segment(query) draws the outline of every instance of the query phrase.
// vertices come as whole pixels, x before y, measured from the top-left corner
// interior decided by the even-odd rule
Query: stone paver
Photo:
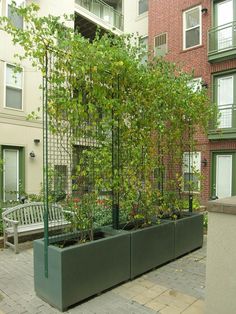
[[[203,248],[148,273],[132,281],[119,286],[88,301],[73,307],[65,313],[92,314],[151,314],[155,313],[166,314],[174,314],[178,313],[191,314],[204,314],[204,306],[205,276],[206,248],[206,244],[205,242]],[[16,255],[9,249],[0,251],[0,314],[47,314],[60,313],[59,311],[44,302],[35,295],[33,284],[33,252],[31,247],[32,243],[25,243],[21,249],[20,254]]]

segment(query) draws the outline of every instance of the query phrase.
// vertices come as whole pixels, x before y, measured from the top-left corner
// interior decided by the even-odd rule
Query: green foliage
[[[78,140],[89,138],[96,148],[84,150],[73,175],[74,177],[87,178],[93,173],[93,182],[91,195],[84,195],[78,204],[71,201],[66,205],[75,213],[74,227],[84,230],[93,228],[96,203],[99,193],[112,190],[116,202],[120,201],[120,207],[123,213],[133,219],[142,217],[147,224],[159,206],[168,211],[170,206],[180,210],[182,206],[182,160],[184,151],[193,151],[195,146],[194,135],[197,129],[206,130],[209,122],[215,113],[215,107],[211,106],[205,90],[194,92],[188,87],[192,77],[173,64],[160,59],[153,59],[145,66],[140,64],[142,56],[139,49],[131,44],[132,36],[115,36],[109,33],[102,36],[99,31],[92,42],[82,37],[81,34],[66,26],[66,22],[55,16],[37,17],[38,7],[33,4],[24,8],[14,9],[23,16],[26,23],[24,30],[14,28],[6,17],[0,18],[0,27],[11,35],[15,44],[20,44],[24,49],[23,55],[19,56],[20,61],[26,58],[31,60],[33,66],[40,70],[48,85],[48,115],[50,132],[59,136],[63,141],[67,135],[69,151]],[[170,203],[154,183],[154,169],[160,169],[159,182],[165,171],[165,191],[174,191]],[[53,65],[48,73],[47,65],[53,55]],[[75,179],[74,189],[79,184]]]
[[[203,225],[206,230],[208,229],[208,213],[204,213],[203,218]]]
[[[2,209],[0,205],[0,236],[4,235],[3,234],[3,228],[2,215]]]

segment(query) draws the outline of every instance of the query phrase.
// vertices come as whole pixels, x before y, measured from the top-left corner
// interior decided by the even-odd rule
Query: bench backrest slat
[[[33,203],[29,203],[18,205],[16,206],[5,210],[2,215],[4,217],[18,221],[19,221],[19,225],[27,225],[37,223],[42,223],[44,220],[44,203],[40,202],[31,202]],[[60,221],[64,220],[63,210],[61,206],[57,204],[49,204],[48,214],[49,220],[50,221]]]

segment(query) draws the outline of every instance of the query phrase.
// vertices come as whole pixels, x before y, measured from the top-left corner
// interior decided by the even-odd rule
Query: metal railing
[[[226,104],[228,105],[219,106],[218,109],[219,115],[211,122],[209,127],[210,131],[215,131],[216,129],[220,129],[224,130],[229,129],[236,128],[236,105],[232,104]]]
[[[108,23],[113,27],[117,28],[123,31],[124,27],[124,19],[122,14],[111,6],[108,5],[108,4],[101,0],[75,0],[75,3],[86,9],[104,21]]]
[[[236,21],[233,21],[233,22],[216,27],[210,29],[208,33],[208,55],[213,54],[236,48]]]

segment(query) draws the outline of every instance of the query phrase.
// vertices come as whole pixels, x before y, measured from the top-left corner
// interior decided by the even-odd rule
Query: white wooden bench
[[[2,213],[3,225],[4,243],[4,247],[9,246],[13,248],[16,254],[18,251],[18,235],[24,235],[35,234],[44,231],[44,202],[33,202],[31,203],[22,204],[11,208],[7,209]],[[50,231],[51,230],[61,229],[69,225],[69,222],[64,218],[64,213],[66,213],[60,205],[56,204],[50,204],[48,212],[48,218]],[[13,236],[13,243],[9,242],[8,239],[9,236]]]

